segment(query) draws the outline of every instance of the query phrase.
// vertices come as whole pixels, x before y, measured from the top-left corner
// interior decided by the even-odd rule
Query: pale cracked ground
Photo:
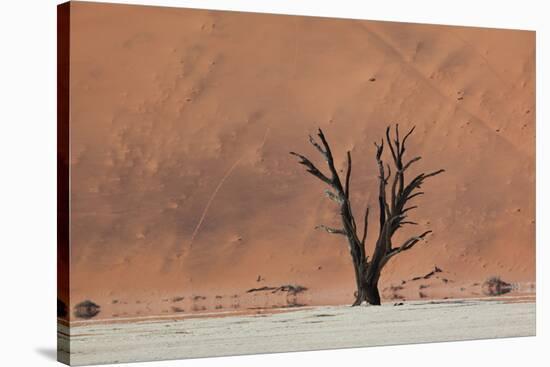
[[[536,334],[535,311],[535,302],[525,302],[464,300],[458,301],[445,301],[413,302],[398,306],[387,304],[380,307],[314,307],[289,312],[242,316],[235,316],[110,324],[100,323],[71,327],[70,364],[77,365],[187,358],[246,354],[402,344],[508,337],[531,336]],[[66,327],[59,326],[60,345],[67,351]],[[68,354],[61,352],[60,358],[68,363]]]

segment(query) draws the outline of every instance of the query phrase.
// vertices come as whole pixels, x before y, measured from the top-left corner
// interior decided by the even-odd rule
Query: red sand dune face
[[[124,315],[168,313],[161,301],[179,295],[208,297],[241,295],[249,288],[267,285],[298,284],[307,287],[306,303],[351,303],[354,289],[353,270],[344,238],[313,229],[318,224],[334,225],[340,221],[334,203],[323,196],[324,185],[305,172],[287,152],[294,150],[308,155],[322,168],[324,164],[306,139],[320,126],[330,141],[338,166],[343,168],[346,149],[353,154],[352,201],[356,215],[361,218],[367,204],[376,209],[377,183],[373,141],[381,138],[387,123],[399,122],[403,129],[418,126],[409,144],[409,157],[424,156],[414,171],[446,168],[446,173],[427,182],[413,217],[421,226],[402,230],[396,241],[430,228],[434,232],[426,242],[393,259],[383,271],[381,289],[427,273],[437,264],[458,287],[481,281],[494,274],[510,282],[535,281],[535,32],[299,17],[83,3],[72,3],[71,28],[71,221],[71,304],[90,299],[102,306],[102,318],[120,314],[112,308],[119,304]],[[429,297],[461,296],[460,292],[443,288]],[[377,234],[375,209],[368,241],[370,250]]]

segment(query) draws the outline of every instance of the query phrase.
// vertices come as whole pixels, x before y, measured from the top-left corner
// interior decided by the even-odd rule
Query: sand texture
[[[109,319],[306,305],[350,304],[353,300],[354,274],[344,239],[315,229],[318,224],[338,225],[337,206],[323,195],[326,186],[306,173],[289,151],[305,153],[324,169],[323,163],[306,138],[320,126],[330,141],[339,170],[345,167],[345,150],[351,150],[354,160],[351,188],[351,202],[359,219],[368,203],[374,210],[366,249],[371,252],[377,233],[377,177],[374,141],[382,138],[386,125],[398,122],[403,129],[418,126],[409,142],[408,157],[424,156],[410,174],[444,168],[446,173],[426,183],[412,219],[420,224],[400,231],[395,243],[428,229],[434,230],[426,242],[392,259],[382,273],[380,284],[383,300],[480,297],[482,281],[494,274],[524,290],[535,283],[535,32],[427,25],[83,3],[71,5],[71,231],[70,284],[69,317],[75,322],[74,305],[88,299],[102,307],[95,319]],[[530,334],[533,326],[526,321],[532,306],[493,304],[516,319],[518,328],[501,324],[484,304],[438,307],[410,306],[410,319],[418,338],[396,332],[377,342],[347,321],[359,316],[372,329],[403,314],[405,309],[331,310],[339,315],[321,320],[345,324],[338,341],[325,339],[330,326],[316,338],[316,324],[300,324],[312,336],[294,348],[301,349]],[[151,354],[165,340],[155,334],[160,324],[136,324],[127,328],[154,328],[143,354],[121,339],[112,330],[85,348],[86,339],[75,339],[76,361],[147,359],[205,355],[209,344],[186,343],[187,334],[170,336],[167,348]],[[253,319],[252,325],[273,338],[271,344],[233,345],[235,353],[293,349],[284,338],[297,323],[284,324],[268,332],[263,319]],[[471,317],[477,306],[486,313],[458,332],[424,323],[424,316],[436,311]],[[209,320],[185,321],[172,326],[195,333],[193,338],[214,343],[213,329],[231,333],[230,318],[210,330]],[[251,288],[297,285],[308,289],[295,295],[284,292],[246,292]],[[317,310],[266,318],[304,317],[303,322]],[[412,280],[429,273],[436,266],[444,271],[428,279]],[[110,337],[115,338],[120,355],[112,354]],[[440,327],[457,319],[440,317]],[[412,331],[406,322],[396,324]],[[97,348],[97,358],[87,354]],[[215,353],[230,354],[221,347]]]

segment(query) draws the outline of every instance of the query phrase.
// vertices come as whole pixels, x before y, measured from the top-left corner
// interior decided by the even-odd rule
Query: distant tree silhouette
[[[309,159],[302,155],[294,152],[289,153],[300,158],[299,163],[305,166],[308,172],[328,185],[330,189],[325,191],[328,198],[334,201],[339,205],[342,224],[342,228],[333,228],[323,225],[317,226],[329,233],[345,236],[348,242],[355,272],[356,288],[354,307],[365,301],[372,305],[380,305],[381,301],[378,287],[378,283],[383,267],[396,255],[410,249],[425,238],[432,231],[428,230],[418,235],[412,237],[397,246],[392,245],[392,237],[396,231],[405,225],[416,225],[417,223],[407,220],[407,213],[418,206],[406,206],[412,199],[424,193],[419,190],[426,179],[442,173],[443,169],[428,173],[422,173],[413,178],[409,183],[405,183],[405,173],[414,163],[419,161],[421,157],[416,157],[404,163],[403,161],[407,140],[415,130],[414,126],[401,140],[399,136],[399,128],[396,124],[394,141],[390,136],[390,126],[386,130],[386,140],[391,152],[391,158],[395,171],[392,179],[390,164],[384,164],[382,157],[384,146],[384,138],[379,144],[375,142],[379,184],[378,202],[379,206],[379,232],[372,256],[368,257],[365,252],[365,241],[367,237],[369,209],[368,205],[365,213],[362,234],[358,232],[350,201],[350,183],[352,163],[351,152],[347,151],[347,169],[345,179],[343,183],[337,172],[330,147],[321,129],[317,132],[321,145],[310,135],[308,140],[322,155],[327,163],[330,172],[327,176],[317,168]],[[388,194],[387,186],[390,185]]]

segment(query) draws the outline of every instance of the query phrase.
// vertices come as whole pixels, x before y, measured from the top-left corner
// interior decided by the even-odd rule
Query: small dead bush
[[[89,300],[86,300],[76,305],[74,309],[74,314],[77,318],[90,319],[96,316],[100,311],[100,306],[93,302]]]
[[[498,276],[494,276],[489,278],[483,283],[482,288],[484,294],[490,296],[497,296],[508,293],[512,290],[512,285],[502,280]]]

